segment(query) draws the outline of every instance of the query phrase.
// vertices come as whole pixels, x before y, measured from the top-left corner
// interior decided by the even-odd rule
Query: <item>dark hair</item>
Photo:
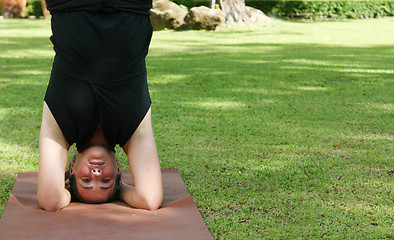
[[[71,196],[71,201],[74,202],[78,202],[89,203],[85,201],[84,201],[82,197],[78,194],[76,183],[76,179],[74,174],[70,174],[69,171],[66,171],[65,176],[65,188],[70,192]],[[109,199],[107,199],[106,203],[111,202],[118,198],[119,196],[118,197],[119,190],[121,186],[121,173],[118,173],[115,181],[114,188],[113,192]]]

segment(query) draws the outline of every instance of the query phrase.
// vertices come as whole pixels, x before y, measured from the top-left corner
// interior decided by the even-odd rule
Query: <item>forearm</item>
[[[131,173],[133,177],[134,187],[125,185],[121,194],[123,201],[134,207],[151,210],[155,210],[159,208],[162,202],[163,197],[162,180],[161,171],[154,137],[151,124],[151,114],[150,108],[145,117],[137,129],[124,147],[125,153],[127,154]]]
[[[138,194],[134,186],[131,186],[123,183],[120,192],[119,196],[121,200],[125,202],[131,206],[136,208],[150,210],[156,210],[160,207],[158,206],[153,204],[147,199],[142,196],[142,194]]]
[[[50,211],[56,211],[69,205],[71,197],[69,192],[65,188],[65,178],[64,174],[67,163],[69,146],[48,107],[46,103],[44,103],[43,110],[43,115],[39,141],[39,153],[38,176],[38,190],[37,190],[39,206],[45,210]]]

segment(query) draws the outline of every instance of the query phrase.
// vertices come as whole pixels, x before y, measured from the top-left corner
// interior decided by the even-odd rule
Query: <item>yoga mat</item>
[[[174,240],[179,239],[185,240],[196,239],[200,240],[213,239],[208,230],[192,198],[188,192],[184,183],[176,169],[162,169],[164,199],[161,208],[155,211],[135,209],[120,201],[102,204],[86,204],[73,202],[67,207],[57,212],[46,212],[38,207],[36,192],[37,188],[37,173],[19,173],[6,207],[0,221],[0,240],[7,240],[30,239],[28,240],[43,239],[69,240],[88,239],[102,240],[145,239],[153,240],[158,239]],[[131,174],[127,171],[122,171],[123,181],[132,185]]]

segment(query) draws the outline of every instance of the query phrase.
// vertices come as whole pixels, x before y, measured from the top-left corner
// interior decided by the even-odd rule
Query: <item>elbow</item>
[[[149,211],[154,211],[159,209],[161,205],[162,202],[156,201],[157,202],[148,203],[147,202],[146,207],[145,209]]]
[[[143,198],[142,203],[141,201],[142,205],[141,208],[145,209],[149,211],[154,211],[159,209],[162,203],[163,197],[163,195],[161,194],[155,194],[157,195]]]
[[[70,202],[66,195],[66,197],[63,198],[61,197],[56,197],[46,194],[38,194],[38,204],[40,208],[46,211],[50,212],[54,212],[58,211],[63,208],[69,205]]]
[[[55,212],[61,209],[59,205],[60,204],[53,203],[46,201],[42,201],[38,200],[40,201],[38,202],[41,209],[42,209],[49,212]]]
[[[135,187],[129,186],[125,183],[123,187],[121,190],[120,195],[120,199],[132,207],[139,209],[142,209],[150,211],[154,211],[160,208],[161,205],[163,200],[163,193],[162,189],[158,188],[159,189],[150,189],[148,192],[146,188],[145,191],[139,191]]]
[[[61,210],[55,206],[41,206],[42,209],[48,212],[55,212],[59,210]]]

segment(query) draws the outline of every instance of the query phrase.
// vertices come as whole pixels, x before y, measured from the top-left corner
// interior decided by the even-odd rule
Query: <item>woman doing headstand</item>
[[[151,124],[151,103],[148,90],[145,60],[152,35],[152,28],[149,17],[149,11],[151,7],[151,0],[46,0],[47,6],[51,13],[52,34],[51,39],[54,46],[55,56],[43,107],[43,115],[39,143],[39,160],[38,199],[40,207],[48,211],[56,211],[69,205],[72,194],[76,193],[78,201],[98,203],[111,201],[116,194],[124,201],[133,207],[153,210],[158,208],[162,201],[162,187],[160,167]],[[119,183],[119,167],[114,155],[114,147],[118,144],[123,148],[127,156],[134,183],[134,187]],[[69,173],[72,177],[73,192],[65,188],[65,172],[69,149],[75,142],[78,154],[71,164]]]

